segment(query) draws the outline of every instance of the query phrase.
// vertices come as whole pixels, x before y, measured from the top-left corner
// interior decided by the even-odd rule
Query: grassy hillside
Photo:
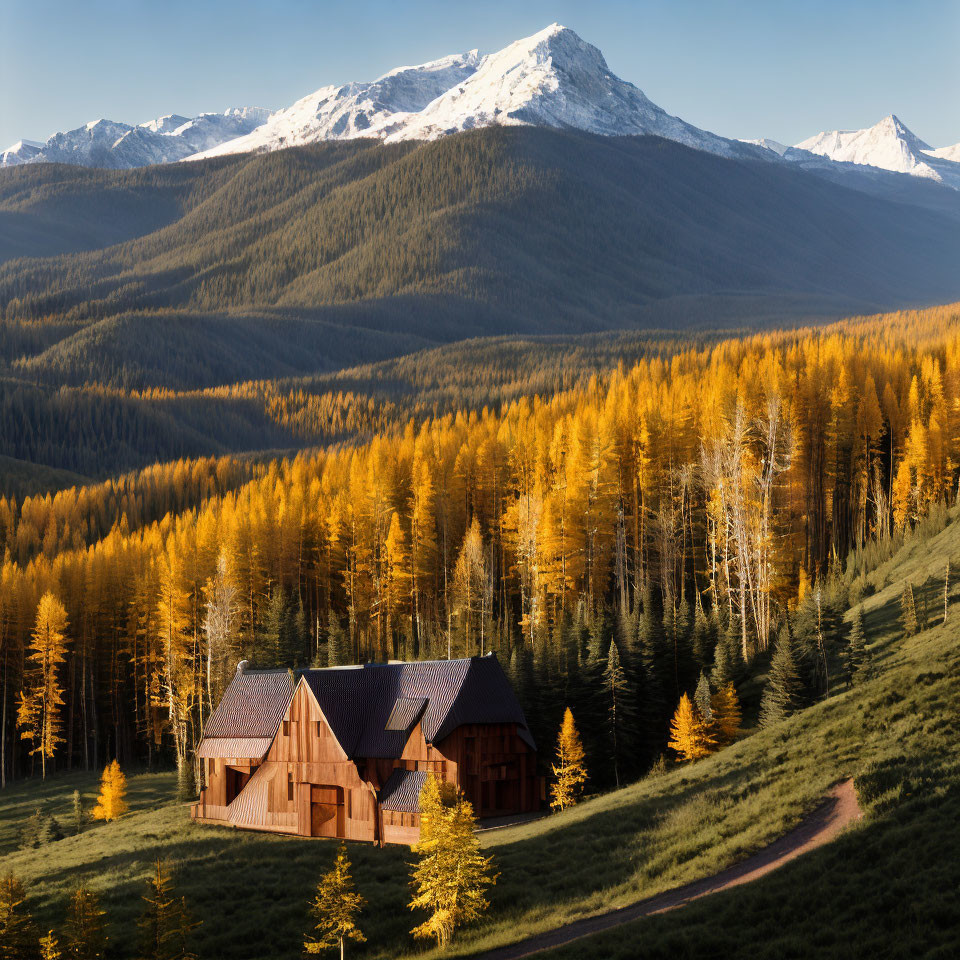
[[[942,533],[912,538],[893,558],[856,580],[853,589],[871,594],[863,601],[873,679],[852,690],[835,678],[830,697],[774,728],[761,730],[706,760],[589,800],[560,816],[483,835],[501,873],[487,923],[465,933],[446,955],[461,956],[591,913],[626,904],[722,869],[784,833],[839,779],[854,776],[867,818],[835,843],[744,889],[717,895],[674,914],[653,918],[555,952],[556,957],[635,956],[639,940],[646,956],[803,957],[950,956],[960,918],[960,835],[955,826],[960,807],[960,605],[953,604],[943,625],[939,579],[947,559],[960,566],[960,525],[956,513]],[[63,816],[75,785],[92,798],[93,778],[72,776],[15,785],[0,795],[0,870],[14,870],[28,883],[32,906],[45,926],[57,923],[70,889],[82,879],[101,892],[111,919],[111,933],[118,955],[129,956],[143,883],[153,857],[163,855],[179,861],[178,885],[203,923],[196,935],[201,958],[297,957],[312,886],[334,856],[331,842],[277,837],[192,825],[184,807],[169,800],[174,780],[167,774],[144,774],[131,779],[132,814],[117,823],[92,826],[39,852],[14,850],[15,825],[39,804]],[[395,957],[410,950],[406,850],[350,845],[358,886],[371,902],[363,921],[369,940],[364,957]],[[905,640],[898,622],[898,598],[906,580],[914,583],[929,628]],[[839,650],[831,650],[835,677]]]
[[[35,198],[26,188],[32,167],[9,182],[0,175],[0,213],[41,222],[53,212],[117,224],[116,245],[56,256],[13,259],[0,268],[0,301],[5,319],[67,322],[55,340],[6,355],[29,375],[56,382],[169,383],[195,386],[327,368],[469,336],[514,333],[556,333],[708,321],[739,295],[743,317],[845,312],[953,299],[960,294],[956,269],[960,246],[956,215],[884,200],[770,163],[725,160],[653,137],[603,138],[554,130],[487,129],[421,144],[332,143],[189,165],[188,173],[163,167],[113,173],[43,170]],[[369,346],[366,356],[344,357],[343,331],[356,329]],[[267,351],[248,323],[223,311],[247,312],[276,343]],[[284,327],[261,313],[267,307],[287,308]]]

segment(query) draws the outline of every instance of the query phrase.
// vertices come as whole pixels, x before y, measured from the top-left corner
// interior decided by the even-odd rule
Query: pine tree
[[[355,890],[346,845],[341,842],[333,869],[321,877],[311,909],[317,920],[314,930],[320,936],[312,936],[304,942],[304,951],[309,954],[317,954],[323,951],[339,947],[341,960],[344,956],[346,939],[364,943],[366,938],[357,925],[357,918],[366,902]]]
[[[63,690],[59,682],[58,670],[66,660],[66,642],[64,632],[67,626],[66,610],[54,594],[48,592],[43,595],[38,605],[25,678],[28,685],[20,694],[17,719],[22,738],[32,742],[31,756],[40,753],[42,774],[45,778],[47,759],[53,757],[57,746],[62,743],[60,709],[63,704]]]
[[[908,638],[917,634],[919,630],[919,626],[913,589],[912,584],[906,583],[900,599],[901,614],[900,619],[903,630],[904,637]]]
[[[587,775],[584,759],[584,752],[580,736],[575,724],[572,711],[567,707],[565,712],[557,743],[557,761],[552,767],[555,780],[551,788],[551,807],[561,810],[576,803]]]
[[[349,649],[349,640],[340,622],[331,610],[328,618],[327,639],[327,666],[338,666],[348,664],[352,661]]]
[[[733,680],[733,669],[729,649],[728,635],[723,635],[717,642],[715,650],[713,667],[711,673],[711,679],[714,686],[718,688]]]
[[[613,761],[615,783],[619,787],[623,758],[627,754],[629,746],[628,740],[633,712],[631,685],[621,664],[618,648],[615,641],[611,641],[608,654],[604,680],[607,701],[611,756]]]
[[[862,607],[856,608],[848,635],[845,660],[846,671],[848,682],[852,685],[858,685],[868,678],[869,672],[862,612]]]
[[[107,939],[104,927],[104,912],[100,907],[97,895],[81,885],[74,893],[69,904],[67,914],[67,947],[66,954],[69,960],[102,960],[105,954]]]
[[[694,701],[697,709],[701,717],[708,723],[713,721],[713,710],[711,700],[711,694],[710,685],[705,672],[701,670],[699,679],[694,696]]]
[[[412,875],[415,894],[410,903],[411,910],[428,910],[429,918],[412,931],[415,938],[434,938],[440,948],[448,943],[458,927],[479,918],[487,909],[486,891],[496,880],[489,858],[482,857],[476,835],[472,807],[455,785],[439,780],[432,774],[427,777],[420,796],[420,839],[413,849],[419,858]]]
[[[54,934],[53,930],[49,930],[47,934],[40,939],[39,944],[39,952],[40,960],[62,960],[63,955],[57,938]]]
[[[776,641],[767,682],[761,701],[760,722],[761,726],[769,726],[791,715],[799,709],[802,704],[802,683],[799,675],[792,634],[786,626],[780,633]]]
[[[695,760],[708,755],[717,746],[707,722],[702,718],[688,695],[684,693],[681,697],[670,726],[670,739],[667,745],[676,752],[680,760]]]
[[[696,663],[702,671],[710,670],[713,660],[713,653],[715,642],[710,622],[699,601],[695,608],[693,627],[692,648],[693,656]]]
[[[85,820],[85,814],[83,808],[82,797],[79,789],[75,789],[72,798],[72,824],[75,834],[79,835],[82,831]]]
[[[101,780],[101,788],[97,803],[92,812],[93,819],[109,821],[116,819],[126,813],[129,809],[125,799],[127,787],[125,776],[115,758],[104,770]]]
[[[742,718],[742,714],[740,704],[732,680],[715,693],[711,699],[711,703],[715,735],[719,744],[724,745],[731,743],[736,737],[740,729]]]
[[[199,924],[191,921],[186,909],[185,899],[175,897],[170,872],[165,862],[158,857],[155,863],[154,873],[148,880],[148,893],[142,898],[147,905],[138,923],[141,935],[142,960],[192,960],[193,955],[188,948],[189,933]]]
[[[26,895],[22,882],[11,872],[0,877],[0,960],[30,960],[38,955],[36,933],[31,915],[26,904]]]

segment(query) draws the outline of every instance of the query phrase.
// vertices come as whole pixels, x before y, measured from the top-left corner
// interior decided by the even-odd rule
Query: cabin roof
[[[427,743],[438,742],[461,725],[475,723],[515,723],[525,741],[535,749],[522,709],[495,655],[467,659],[377,664],[367,664],[357,667],[308,670],[303,673],[303,679],[313,693],[336,738],[349,757],[396,758],[401,756],[412,727],[419,719]]]
[[[409,771],[395,768],[379,793],[378,798],[383,809],[390,811],[420,813],[419,798],[428,774],[426,771]]]
[[[205,727],[203,740],[198,751],[200,756],[263,757],[269,748],[292,696],[293,684],[291,673],[285,670],[258,671],[238,669]],[[255,752],[235,752],[247,750]]]

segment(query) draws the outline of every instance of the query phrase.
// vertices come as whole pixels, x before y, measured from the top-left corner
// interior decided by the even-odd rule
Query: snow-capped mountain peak
[[[640,90],[612,74],[601,52],[568,28],[556,23],[537,33],[481,58],[476,50],[419,65],[393,69],[373,82],[324,87],[277,114],[254,133],[189,159],[256,150],[268,150],[331,139],[374,137],[390,142],[415,139],[432,139],[454,132],[492,125],[534,125],[579,129],[607,135],[655,134],[727,156],[739,151],[733,143],[674,118],[647,99]]]
[[[824,131],[796,145],[797,149],[809,151],[836,161],[872,166],[887,170],[919,176],[943,182],[947,179],[960,178],[960,171],[954,172],[944,168],[935,160],[931,162],[931,147],[914,134],[896,115],[890,114],[871,127],[859,130],[844,130]]]

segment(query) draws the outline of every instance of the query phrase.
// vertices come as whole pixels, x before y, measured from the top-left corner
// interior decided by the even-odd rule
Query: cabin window
[[[284,737],[289,737],[289,732],[290,722],[287,720],[282,721],[282,732]]]
[[[292,802],[294,798],[294,783],[293,776],[292,772],[288,772],[287,777],[287,801]]]
[[[323,737],[323,722],[318,720],[316,723],[316,735],[319,739]]]

